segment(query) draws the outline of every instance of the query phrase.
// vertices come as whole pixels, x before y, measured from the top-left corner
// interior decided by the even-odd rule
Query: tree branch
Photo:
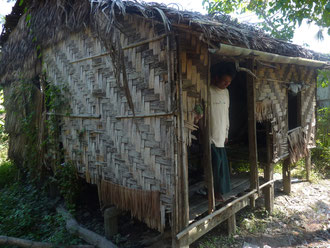
[[[66,222],[66,227],[69,232],[77,235],[88,243],[94,245],[99,248],[116,248],[118,247],[104,237],[98,234],[80,226],[76,220],[75,220],[71,214],[62,207],[57,207],[57,212],[61,214],[64,218]]]
[[[70,248],[93,248],[96,246],[90,245],[62,245],[49,243],[43,242],[37,242],[29,240],[12,237],[4,236],[0,236],[0,246],[3,245],[8,245],[17,246],[25,248],[53,248],[57,247]]]

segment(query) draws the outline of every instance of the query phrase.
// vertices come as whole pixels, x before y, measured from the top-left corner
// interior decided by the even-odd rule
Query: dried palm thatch
[[[2,58],[0,64],[0,74],[3,81],[9,81],[13,79],[15,71],[19,70],[29,72],[28,77],[40,73],[40,66],[36,67],[40,50],[63,39],[69,33],[81,31],[97,21],[98,15],[102,14],[107,20],[104,24],[108,35],[114,26],[120,30],[121,24],[117,16],[128,14],[140,16],[163,24],[165,30],[175,30],[195,33],[201,35],[202,40],[212,41],[215,45],[219,42],[289,56],[297,56],[314,59],[316,54],[299,46],[273,38],[252,26],[238,23],[226,15],[206,16],[196,12],[183,11],[163,4],[116,0],[110,1],[98,0],[27,0],[22,7],[17,2],[11,14],[7,16],[7,20],[0,38],[0,44],[2,48]],[[24,13],[25,6],[29,10]],[[41,49],[36,49],[39,45]]]
[[[34,137],[34,131],[38,130],[37,136],[33,142],[36,142],[38,165],[41,166],[44,158],[44,146],[42,146],[45,124],[43,117],[44,107],[44,98],[43,94],[33,81],[26,81],[20,80],[4,87],[5,105],[7,111],[5,124],[6,132],[9,133],[9,147],[8,156],[19,165],[23,164],[24,158],[28,152],[26,144],[30,142]],[[32,126],[27,127],[28,124]]]
[[[132,216],[148,224],[149,227],[161,230],[161,225],[160,221],[161,217],[160,210],[160,191],[149,191],[129,188],[103,180],[101,182],[101,200],[102,204],[106,206],[113,204],[119,208],[123,210],[127,210],[131,211]]]
[[[259,122],[266,121],[264,120],[269,120],[273,118],[273,109],[271,100],[270,100],[266,99],[268,100],[258,101],[256,103],[256,120]]]
[[[302,128],[298,126],[298,128],[291,130],[288,134],[289,154],[289,158],[291,163],[293,164],[297,162],[308,154],[306,138],[306,136]]]

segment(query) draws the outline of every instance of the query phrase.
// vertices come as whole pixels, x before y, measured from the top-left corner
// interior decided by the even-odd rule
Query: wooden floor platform
[[[197,218],[207,213],[208,209],[208,201],[207,196],[203,196],[197,193],[197,191],[205,186],[205,182],[203,181],[198,183],[197,183],[189,187],[189,201],[190,223],[194,221]],[[236,177],[231,177],[231,191],[223,196],[225,203],[216,203],[218,208],[220,204],[225,205],[228,200],[232,198],[234,199],[238,194],[243,192],[248,189],[250,185],[248,177],[242,177],[234,176]]]

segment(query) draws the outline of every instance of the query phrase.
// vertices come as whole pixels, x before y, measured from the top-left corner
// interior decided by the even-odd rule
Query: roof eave
[[[328,62],[309,59],[298,57],[293,57],[280,55],[272,53],[265,52],[251,49],[228,45],[226,44],[220,44],[219,49],[208,49],[211,53],[225,56],[238,57],[256,57],[258,60],[272,63],[293,64],[312,67],[322,69],[330,69],[330,63]]]

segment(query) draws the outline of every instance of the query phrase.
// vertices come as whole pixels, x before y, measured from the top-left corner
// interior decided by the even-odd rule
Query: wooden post
[[[120,214],[120,210],[113,206],[114,207],[107,208],[104,212],[104,223],[105,235],[107,239],[109,239],[113,236],[118,233],[118,215]]]
[[[289,195],[291,192],[291,178],[290,163],[290,159],[285,159],[283,162],[282,170],[283,180],[283,190],[285,193]]]
[[[265,207],[268,212],[268,213],[272,213],[274,208],[274,185],[272,184],[268,185],[270,186],[265,187],[264,191],[265,197]],[[264,176],[266,181],[270,181],[273,180],[273,167],[274,167],[272,163],[267,163],[265,166]]]
[[[179,175],[180,171],[179,159],[178,159],[180,147],[178,141],[180,136],[179,132],[178,123],[178,119],[174,115],[173,121],[173,125],[176,130],[174,130],[175,135],[171,138],[174,145],[173,150],[173,154],[177,153],[177,156],[174,155],[174,168],[173,172],[174,184],[173,186],[174,190],[174,195],[172,203],[172,220],[171,224],[172,238],[172,247],[177,247],[176,234],[179,233],[180,223],[179,219],[180,199],[179,189],[180,189]],[[180,57],[178,49],[175,52],[177,54],[174,54],[174,51],[170,51],[170,41],[168,36],[166,49],[167,54],[167,70],[172,72],[176,71],[174,67],[172,67],[174,63],[170,63],[172,58],[176,58],[179,64],[178,66],[180,67]],[[179,78],[175,79],[171,80],[171,110],[174,111],[178,107],[173,103],[177,103],[178,82]],[[179,44],[178,36],[175,40],[176,42],[174,43]],[[171,73],[167,72],[171,79]]]
[[[211,77],[210,72],[211,60],[209,55],[208,66],[208,71],[207,92],[207,102],[205,105],[205,120],[204,124],[205,130],[203,143],[204,147],[204,157],[205,161],[204,172],[205,172],[208,191],[208,214],[212,213],[215,208],[214,190],[214,186],[212,164],[211,154],[210,139],[210,106],[211,102],[210,95],[210,85]]]
[[[235,213],[229,217],[227,221],[228,236],[229,235],[231,235],[235,233],[236,231],[236,215]]]
[[[180,207],[179,213],[182,217],[181,229],[182,229],[189,225],[189,200],[188,179],[188,175],[187,152],[187,146],[185,141],[184,128],[184,117],[183,100],[182,77],[182,73],[181,69],[182,59],[180,55],[181,50],[180,47],[180,43],[178,43],[179,63],[179,111],[180,109],[179,116],[179,121],[178,125],[180,129],[180,144],[181,148],[180,159],[179,158],[180,164],[180,168],[179,168],[182,172],[182,178],[178,180],[181,182],[182,193],[181,197],[182,201],[182,205],[178,207]]]
[[[267,122],[266,125],[266,136],[267,156],[267,162],[265,166],[264,173],[265,182],[273,180],[273,170],[274,166],[272,162],[272,155],[273,151],[272,146],[272,142],[271,127],[269,122]],[[274,204],[274,186],[275,185],[271,184],[269,186],[265,187],[264,191],[265,197],[265,207],[269,214],[273,212]]]
[[[249,148],[249,152],[250,174],[250,188],[259,190],[258,169],[257,145],[256,135],[256,117],[255,113],[256,109],[256,98],[255,79],[251,75],[247,73],[246,75],[247,79],[247,94],[248,116],[248,126]],[[248,67],[253,73],[254,69],[254,60],[248,60]],[[250,204],[253,208],[255,205],[255,197],[251,198]]]
[[[308,150],[307,154],[305,158],[306,174],[306,180],[309,181],[310,181],[311,165],[311,152],[308,148]]]

